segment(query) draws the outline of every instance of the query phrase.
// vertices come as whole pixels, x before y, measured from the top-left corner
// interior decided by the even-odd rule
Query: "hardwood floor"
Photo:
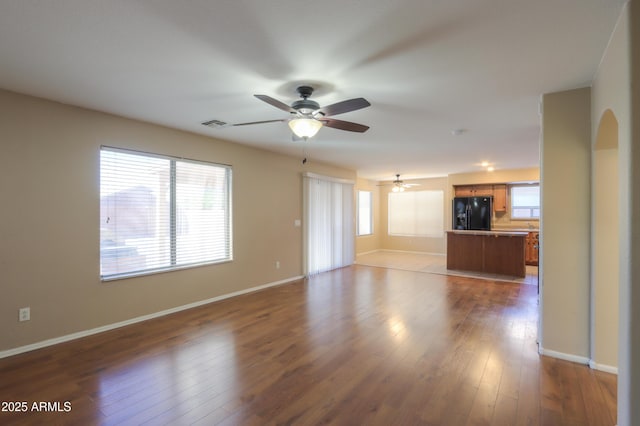
[[[9,402],[27,401],[27,413],[0,412],[0,424],[137,425],[141,424],[252,425],[278,424],[457,425],[615,425],[616,377],[579,365],[538,355],[536,343],[537,315],[536,286],[354,265],[300,281],[227,300],[52,347],[0,360],[0,400],[7,409]],[[32,410],[34,402],[60,402],[59,412],[39,412]]]

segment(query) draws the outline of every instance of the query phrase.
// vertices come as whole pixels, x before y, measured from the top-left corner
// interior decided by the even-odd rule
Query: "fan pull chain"
[[[307,162],[307,142],[305,139],[302,144],[302,156],[303,158],[302,163],[304,166]]]

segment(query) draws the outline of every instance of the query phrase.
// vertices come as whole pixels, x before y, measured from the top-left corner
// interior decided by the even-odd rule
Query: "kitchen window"
[[[230,166],[106,147],[102,147],[100,153],[100,273],[102,281],[178,269],[232,260],[231,215],[231,179],[232,171]]]
[[[357,210],[358,210],[357,233],[358,236],[369,235],[373,234],[372,223],[372,192],[368,191],[358,191]]]
[[[532,219],[537,220],[540,216],[540,201],[539,184],[532,184],[530,185],[517,185],[511,186],[510,192],[511,206],[511,220],[528,220]]]

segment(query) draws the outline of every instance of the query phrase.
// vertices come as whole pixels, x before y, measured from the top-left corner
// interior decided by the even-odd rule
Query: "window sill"
[[[169,268],[164,268],[131,273],[117,274],[119,275],[100,276],[100,282],[106,282],[117,281],[132,278],[166,273],[207,266],[229,263],[233,262],[233,258],[228,259],[195,264]]]

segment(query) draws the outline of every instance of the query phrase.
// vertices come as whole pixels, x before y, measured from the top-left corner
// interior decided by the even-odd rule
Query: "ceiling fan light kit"
[[[294,118],[289,121],[288,125],[295,135],[301,138],[306,139],[310,138],[316,135],[317,133],[323,125],[322,122],[313,118]]]

